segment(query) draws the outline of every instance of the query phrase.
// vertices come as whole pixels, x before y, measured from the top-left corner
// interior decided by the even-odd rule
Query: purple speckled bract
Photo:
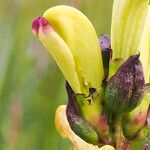
[[[136,55],[129,57],[127,60],[118,70],[110,79],[107,84],[107,86],[105,92],[105,98],[107,107],[112,111],[119,112],[127,112],[133,110],[139,103],[143,96],[144,90],[144,86],[145,84],[143,71],[141,63],[139,59],[139,55]]]
[[[93,145],[104,144],[103,140],[102,142],[101,140],[97,134],[95,130],[91,125],[91,124],[86,121],[81,115],[78,109],[78,107],[76,101],[76,95],[73,91],[69,84],[67,82],[66,84],[66,88],[68,96],[68,102],[66,110],[66,113],[67,119],[71,128],[74,132],[76,134],[82,139],[87,142],[93,144]]]
[[[47,29],[47,26],[50,26],[47,20],[46,19],[39,16],[40,17],[35,18],[32,24],[32,29],[35,35],[38,36],[39,30],[40,26],[41,27],[43,31]]]

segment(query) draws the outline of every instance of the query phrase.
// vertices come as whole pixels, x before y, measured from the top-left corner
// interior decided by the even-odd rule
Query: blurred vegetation
[[[53,6],[62,4],[71,5],[80,9],[83,13],[89,17],[97,31],[98,35],[106,33],[110,33],[111,14],[112,8],[112,0],[1,0],[0,9],[0,150],[61,150],[72,149],[71,143],[69,141],[62,139],[55,129],[54,118],[56,109],[59,105],[68,103],[64,86],[65,80],[54,61],[43,46],[32,36],[31,27],[32,20],[36,17],[42,15],[44,11]]]

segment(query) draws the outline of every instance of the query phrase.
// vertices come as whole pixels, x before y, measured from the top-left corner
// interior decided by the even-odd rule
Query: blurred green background
[[[44,11],[53,6],[63,4],[74,6],[82,11],[86,15],[87,15],[92,22],[96,30],[98,35],[106,33],[110,33],[111,14],[112,8],[112,0],[0,0],[0,150],[62,150],[73,149],[71,143],[67,140],[62,139],[55,129],[54,118],[56,109],[59,105],[67,103],[67,98],[64,86],[65,80],[52,58],[44,47],[32,36],[31,28],[32,20],[36,17],[42,15]]]

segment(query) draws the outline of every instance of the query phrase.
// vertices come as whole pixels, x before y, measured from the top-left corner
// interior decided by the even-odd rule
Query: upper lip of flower
[[[88,19],[82,13],[75,9],[71,7],[65,6],[57,6],[48,10],[44,13],[44,18],[40,17],[36,18],[33,22],[32,26],[33,32],[34,35],[37,36],[48,49],[52,49],[50,48],[55,46],[51,44],[50,45],[51,41],[47,42],[47,40],[50,36],[48,29],[50,26],[53,31],[53,33],[56,33],[59,38],[59,44],[64,44],[62,45],[61,46],[63,51],[64,46],[65,44],[69,52],[72,56],[72,61],[75,65],[71,68],[74,68],[74,74],[76,74],[76,79],[74,78],[70,79],[69,75],[73,74],[72,73],[69,69],[64,66],[60,68],[64,74],[67,80],[75,92],[76,93],[82,93],[86,95],[90,94],[89,93],[89,88],[96,88],[98,91],[101,87],[101,84],[104,76],[104,72],[103,67],[101,54],[97,36],[95,31],[92,25]],[[78,83],[79,88],[73,86]],[[66,70],[68,70],[68,74],[67,75],[65,74]],[[80,24],[76,23],[80,21]],[[55,45],[56,49],[57,49],[56,43]],[[47,34],[46,36],[46,32],[48,32]],[[55,58],[57,57],[55,54]]]

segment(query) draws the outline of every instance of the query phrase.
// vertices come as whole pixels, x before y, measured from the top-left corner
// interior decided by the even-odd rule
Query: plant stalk
[[[130,145],[129,141],[126,140],[123,134],[122,128],[121,125],[121,118],[118,118],[118,120],[116,120],[115,127],[115,144],[116,150],[130,150]]]

